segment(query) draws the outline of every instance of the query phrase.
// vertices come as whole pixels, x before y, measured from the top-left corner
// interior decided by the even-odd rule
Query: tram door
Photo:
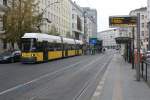
[[[64,50],[65,46],[64,48],[63,38],[61,36],[61,41],[62,45],[61,43],[62,54],[62,58],[65,57],[64,52]]]
[[[48,59],[48,43],[49,42],[45,41],[43,43],[43,57],[44,61],[47,61]]]
[[[64,45],[65,49],[64,47],[65,54],[64,52],[66,58],[67,56],[68,58],[68,44],[64,44],[65,46]]]
[[[77,45],[77,55],[79,55],[79,49],[80,51],[79,46],[79,45]]]

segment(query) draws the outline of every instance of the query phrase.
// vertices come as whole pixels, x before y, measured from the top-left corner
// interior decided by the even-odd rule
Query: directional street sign
[[[90,38],[89,40],[89,44],[94,45],[98,44],[97,43],[97,38]]]

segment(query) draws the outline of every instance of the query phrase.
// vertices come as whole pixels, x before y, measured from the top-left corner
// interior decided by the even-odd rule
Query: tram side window
[[[82,49],[84,47],[81,45],[79,45],[79,49]]]
[[[51,51],[57,51],[62,50],[62,45],[59,43],[49,43],[49,45],[48,49]]]
[[[78,50],[79,50],[79,45],[77,44],[75,49]]]
[[[72,45],[70,43],[68,46],[68,50],[72,50]]]
[[[70,48],[70,50],[73,50],[73,47],[71,43]]]
[[[64,50],[69,50],[69,44],[64,44]]]
[[[54,47],[53,43],[48,43],[48,50],[50,51],[54,51]]]
[[[76,45],[75,44],[71,44],[71,50],[75,50],[76,49]]]
[[[59,44],[57,44],[57,50],[61,51],[62,50],[62,46],[59,42]]]
[[[67,44],[66,48],[67,46],[67,50],[70,50],[70,44]]]
[[[37,51],[43,51],[43,43],[41,42],[37,42],[36,47],[37,47]]]
[[[60,43],[56,43],[55,46],[55,50],[59,51],[62,50],[62,47]]]
[[[71,44],[70,46],[70,50],[73,50],[73,45]]]

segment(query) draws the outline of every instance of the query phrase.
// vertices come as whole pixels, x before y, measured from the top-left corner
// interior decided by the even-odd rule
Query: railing
[[[148,67],[150,67],[150,61],[146,60],[143,60],[141,64],[141,75],[145,81],[148,81]],[[144,78],[144,76],[145,76],[145,77]]]

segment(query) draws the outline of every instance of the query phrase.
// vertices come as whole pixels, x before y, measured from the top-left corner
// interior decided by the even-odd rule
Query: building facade
[[[147,0],[147,17],[149,23],[150,21],[150,0]]]
[[[148,24],[148,33],[149,37],[148,40],[149,38],[148,47],[149,51],[150,49],[150,0],[147,0],[147,18],[148,22],[147,20]]]
[[[149,38],[147,25],[148,21],[148,19],[147,15],[148,17],[147,12],[147,7],[143,7],[143,8],[136,9],[131,11],[129,15],[133,16],[137,16],[138,13],[140,13],[140,41],[141,45],[140,43],[142,49],[145,50],[149,49],[148,48],[148,39],[149,41],[148,37]],[[137,45],[137,43],[136,45],[137,41],[137,31],[135,30],[137,30],[135,26],[134,40],[136,41],[134,41],[135,47],[136,49]]]
[[[46,21],[48,20],[43,20],[43,25],[41,27],[42,32],[48,33],[51,29],[55,27],[57,31],[60,35],[65,37],[67,33],[68,34],[71,34],[71,5],[70,0],[39,0],[39,8],[38,6],[39,12],[43,12],[43,8],[44,10],[44,11],[43,19],[47,19],[51,22],[50,23]]]
[[[96,9],[92,9],[88,7],[83,7],[83,11],[85,20],[85,31],[83,32],[87,33],[88,37],[87,35],[87,42],[89,42],[89,38],[97,38],[97,10]]]
[[[103,45],[102,43],[103,47],[110,49],[113,49],[117,47],[118,47],[118,43],[117,45],[115,38],[119,35],[119,29],[108,29],[110,30],[106,30],[98,33],[97,37],[101,40],[102,40]]]
[[[72,12],[72,16],[71,21],[72,19],[71,23],[72,21],[72,30],[71,28],[72,32],[71,34],[75,39],[82,40],[84,33],[84,20],[83,11],[81,7],[79,6],[74,2],[73,2],[70,0],[72,7],[71,5]]]
[[[5,37],[3,35],[5,31],[3,27],[3,16],[6,9],[5,5],[7,5],[7,0],[0,0],[0,52],[4,50],[5,48],[3,38]]]

